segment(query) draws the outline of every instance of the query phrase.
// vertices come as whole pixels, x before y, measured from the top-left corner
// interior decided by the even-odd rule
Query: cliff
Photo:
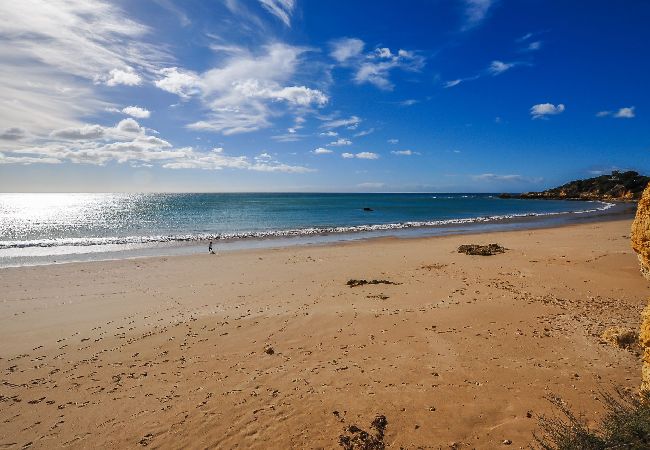
[[[572,181],[561,186],[551,189],[539,192],[531,192],[519,194],[501,194],[500,198],[543,199],[561,199],[619,201],[634,201],[640,199],[644,188],[650,181],[650,177],[643,176],[634,171],[621,172],[614,171],[610,174],[587,179]]]
[[[644,191],[638,204],[636,216],[632,226],[631,233],[632,247],[638,255],[641,266],[641,271],[645,278],[650,279],[650,183]],[[639,342],[644,352],[643,356],[642,379],[642,390],[650,391],[650,304],[642,313],[642,320],[641,329],[639,335]]]

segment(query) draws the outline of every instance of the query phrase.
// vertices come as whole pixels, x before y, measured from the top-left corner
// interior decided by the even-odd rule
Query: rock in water
[[[638,255],[641,266],[641,271],[646,279],[650,279],[650,183],[644,191],[638,204],[636,216],[632,226],[631,235],[632,247]],[[642,384],[641,389],[646,391],[650,391],[650,304],[642,313],[642,322],[639,337],[639,343],[643,350]]]

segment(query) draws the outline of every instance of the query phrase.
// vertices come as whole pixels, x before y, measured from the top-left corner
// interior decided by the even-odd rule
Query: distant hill
[[[540,192],[531,192],[519,194],[501,194],[500,198],[543,199],[565,199],[588,200],[601,200],[634,201],[640,199],[641,195],[643,191],[650,181],[650,177],[641,175],[634,171],[619,172],[613,170],[611,174],[580,180],[575,180],[558,187]]]

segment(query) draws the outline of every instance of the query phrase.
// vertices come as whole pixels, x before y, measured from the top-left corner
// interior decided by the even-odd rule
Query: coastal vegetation
[[[617,449],[640,450],[650,448],[650,393],[643,391],[638,395],[626,390],[616,389],[614,394],[602,394],[605,412],[597,427],[591,429],[587,424],[584,416],[573,413],[568,405],[561,399],[557,397],[548,398],[561,414],[560,418],[542,416],[538,421],[543,434],[534,436],[539,449],[547,450],[594,450]]]
[[[575,180],[558,187],[538,192],[530,192],[518,194],[501,194],[500,198],[541,199],[564,199],[587,200],[626,201],[634,201],[639,200],[643,191],[650,181],[650,177],[642,175],[634,171],[612,171],[611,174],[585,179]]]

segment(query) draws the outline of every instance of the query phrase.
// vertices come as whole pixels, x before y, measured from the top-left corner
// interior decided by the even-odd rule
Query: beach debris
[[[506,248],[496,243],[486,245],[472,244],[468,244],[462,245],[458,247],[458,253],[464,253],[468,255],[472,255],[489,256],[505,252]]]
[[[273,348],[274,347],[268,346],[266,348],[265,346],[264,352],[268,355],[273,355],[275,352]]]
[[[628,329],[620,327],[609,327],[602,333],[601,338],[606,341],[618,347],[623,349],[627,349],[638,343],[639,338],[638,333],[633,330]]]
[[[502,441],[502,444],[505,445],[511,445],[512,443],[513,442],[509,439],[506,439]]]
[[[370,427],[372,431],[368,432],[361,429],[355,425],[351,425],[344,428],[344,434],[339,436],[339,445],[345,450],[385,450],[384,436],[385,430],[388,423],[385,415],[377,415],[372,422]]]
[[[398,285],[402,283],[399,283],[394,282],[387,280],[380,280],[372,279],[374,280],[356,279],[350,279],[346,284],[350,287],[355,287],[370,284],[375,284],[373,285],[379,284]]]
[[[151,441],[154,437],[154,435],[150,433],[147,433],[139,442],[139,444],[143,446],[148,446]]]
[[[448,266],[446,265],[448,264],[435,263],[433,264],[422,265],[419,269],[431,271],[434,270],[440,270]]]

